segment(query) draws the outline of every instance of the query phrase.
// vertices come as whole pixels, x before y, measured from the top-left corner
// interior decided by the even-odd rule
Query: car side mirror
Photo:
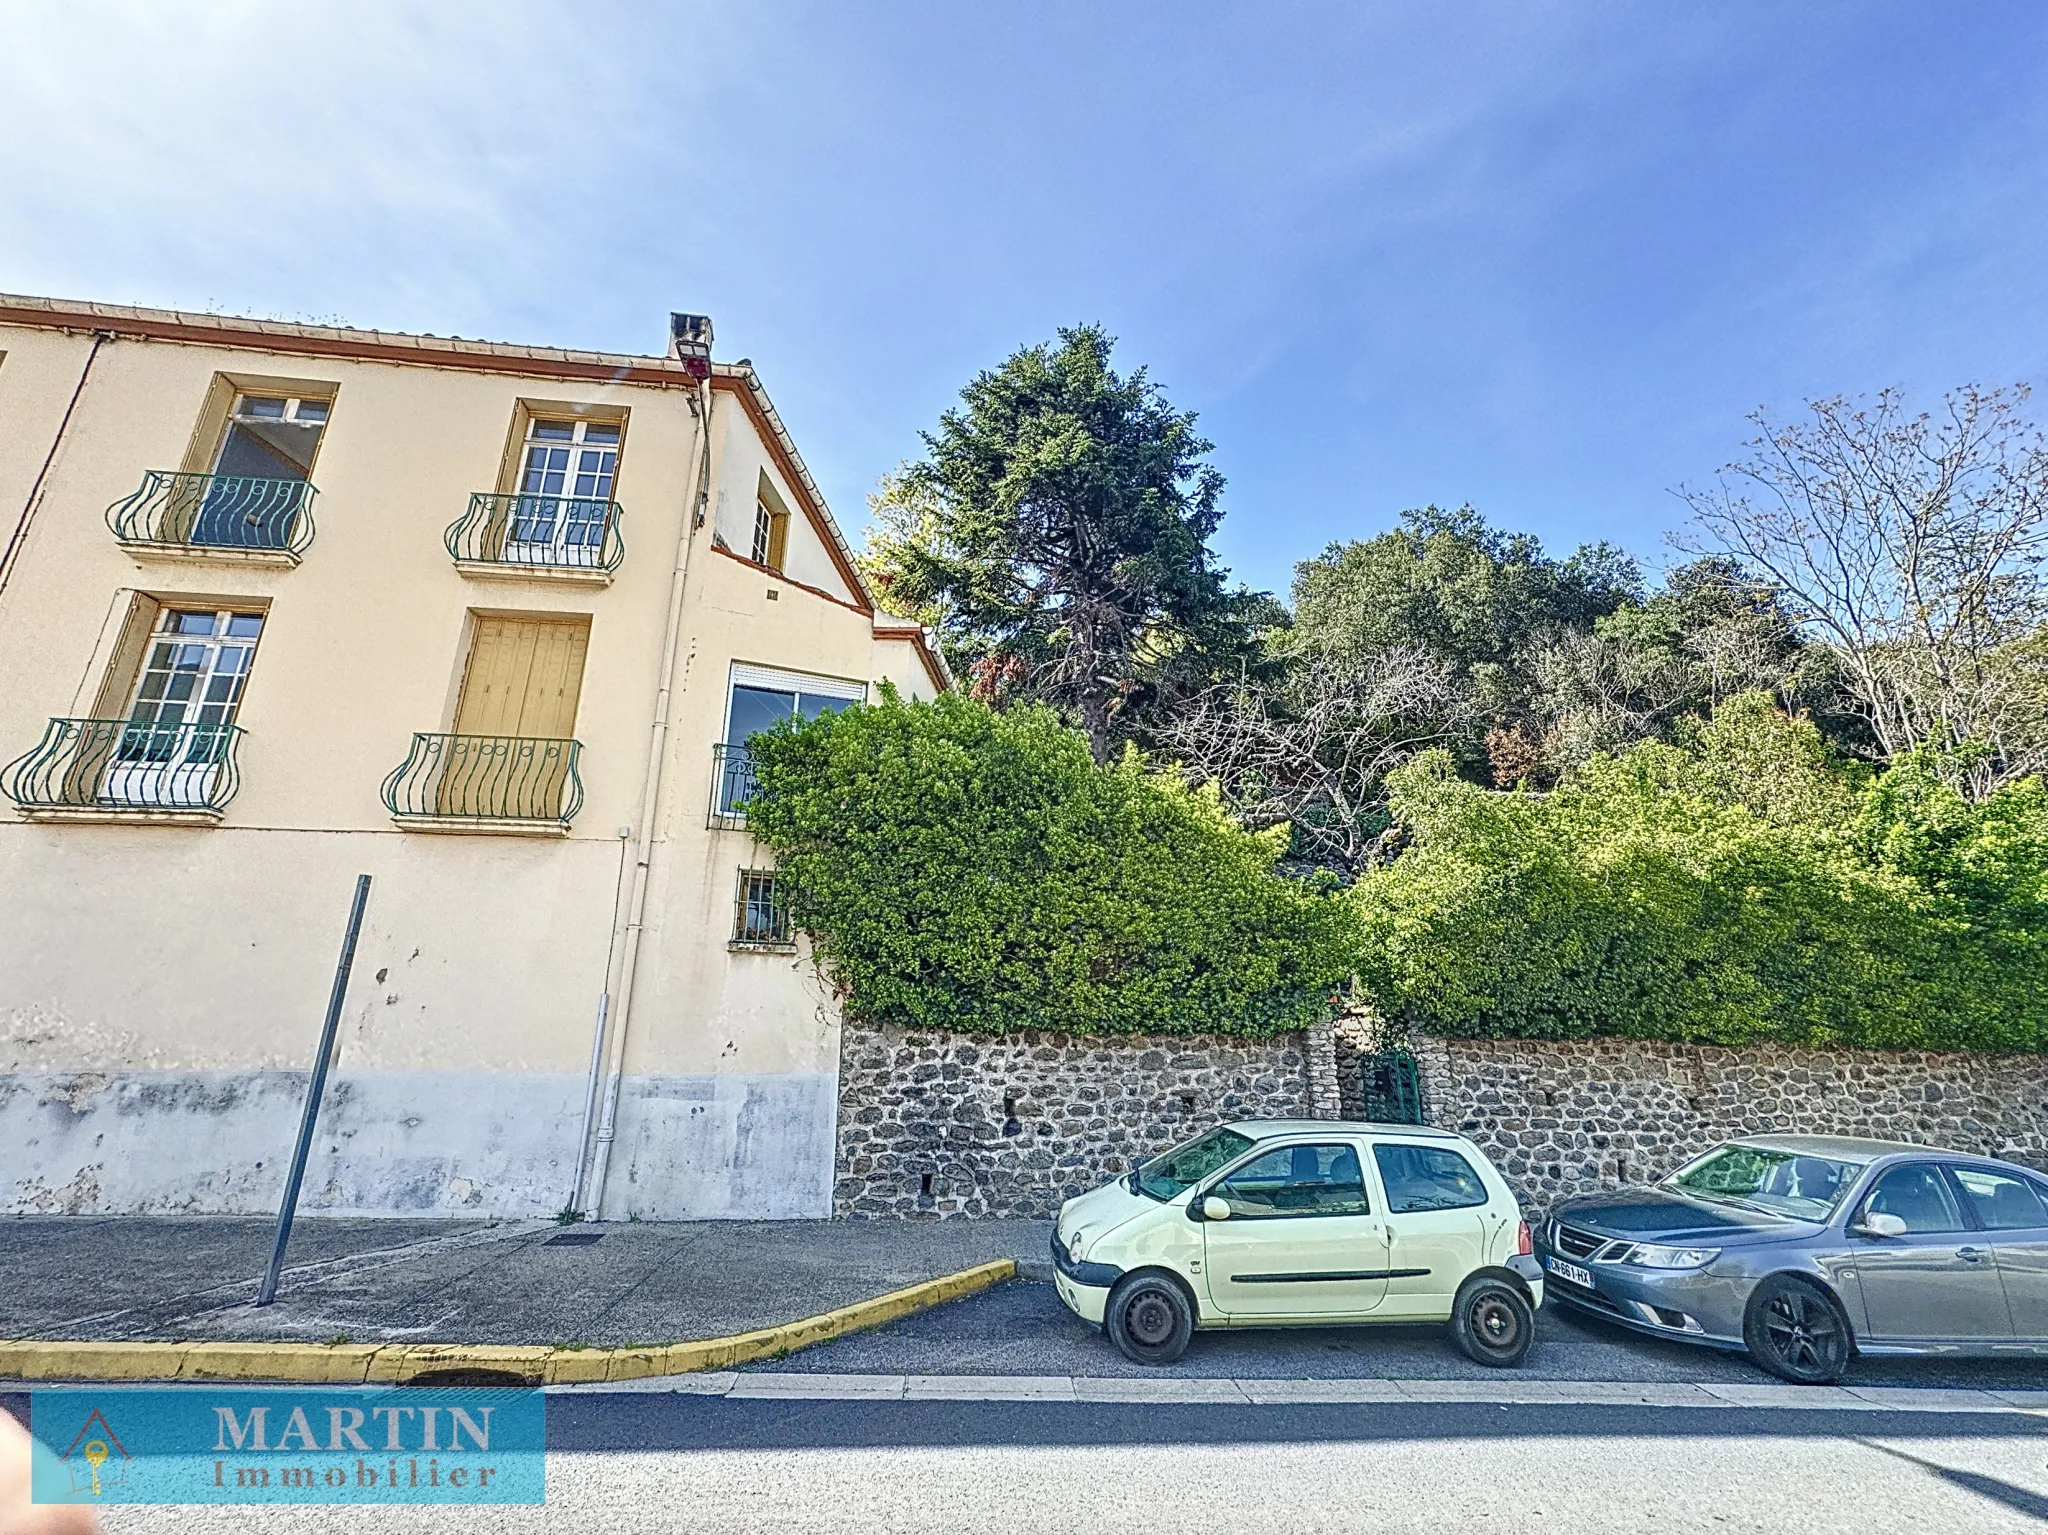
[[[1879,1238],[1895,1238],[1907,1235],[1908,1227],[1904,1219],[1894,1214],[1882,1212],[1866,1212],[1852,1229],[1863,1235]]]
[[[1201,1201],[1201,1211],[1203,1219],[1211,1221],[1222,1221],[1230,1218],[1231,1210],[1229,1204],[1221,1198],[1212,1195],[1204,1197]]]

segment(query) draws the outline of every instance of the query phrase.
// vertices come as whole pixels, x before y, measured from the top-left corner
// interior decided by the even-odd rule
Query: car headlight
[[[1720,1249],[1708,1247],[1681,1247],[1652,1244],[1636,1244],[1618,1260],[1627,1266],[1655,1269],[1680,1270],[1702,1268],[1720,1256]]]
[[[1081,1261],[1084,1244],[1082,1235],[1077,1231],[1068,1239],[1067,1246],[1068,1255],[1073,1262],[1077,1263]]]

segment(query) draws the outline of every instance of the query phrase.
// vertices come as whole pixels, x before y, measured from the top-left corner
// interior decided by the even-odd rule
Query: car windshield
[[[1731,1143],[1719,1147],[1665,1179],[1662,1186],[1708,1202],[1737,1205],[1776,1217],[1823,1222],[1849,1191],[1861,1168],[1856,1164],[1816,1156]]]
[[[1141,1165],[1133,1175],[1133,1188],[1148,1197],[1163,1202],[1173,1198],[1228,1163],[1253,1146],[1252,1138],[1224,1127],[1218,1127]]]

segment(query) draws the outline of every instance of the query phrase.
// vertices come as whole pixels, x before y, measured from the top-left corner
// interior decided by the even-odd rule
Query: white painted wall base
[[[616,1137],[600,1219],[776,1219],[829,1217],[834,1176],[837,1074],[785,1074],[628,1077],[622,1085]]]
[[[0,1073],[0,1213],[269,1214],[277,1207],[307,1087],[304,1072]],[[341,1072],[330,1078],[300,1207],[331,1214],[544,1217],[560,1211],[573,1191],[585,1079],[568,1073]],[[832,1075],[628,1077],[623,1086],[605,1215],[610,1219],[785,1218],[829,1214],[836,1092]]]

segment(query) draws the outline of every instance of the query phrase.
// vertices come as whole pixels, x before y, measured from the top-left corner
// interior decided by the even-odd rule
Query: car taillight
[[[1528,1221],[1524,1220],[1518,1224],[1517,1247],[1517,1254],[1524,1256],[1533,1255],[1533,1244],[1531,1230]]]

